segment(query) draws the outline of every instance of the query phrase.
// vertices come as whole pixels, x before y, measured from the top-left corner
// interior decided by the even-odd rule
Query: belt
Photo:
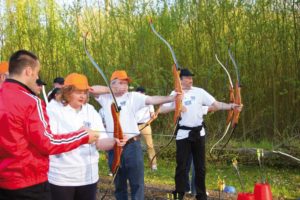
[[[203,126],[201,125],[196,127],[195,127],[179,126],[179,129],[184,130],[189,130],[188,136],[188,140],[191,141],[196,141],[196,140],[201,138],[200,134],[200,130],[201,131]]]
[[[182,126],[181,127],[180,124],[178,129],[184,130],[197,131],[201,131],[201,130],[203,126],[201,125],[196,127],[192,127]]]
[[[141,136],[139,135],[132,137],[126,142],[126,145],[130,144],[136,141],[140,140]]]

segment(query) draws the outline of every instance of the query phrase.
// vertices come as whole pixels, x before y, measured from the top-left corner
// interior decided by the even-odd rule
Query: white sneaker
[[[152,165],[151,169],[154,171],[157,171],[158,170],[157,165]]]
[[[108,176],[113,176],[112,172],[110,172],[109,171]]]

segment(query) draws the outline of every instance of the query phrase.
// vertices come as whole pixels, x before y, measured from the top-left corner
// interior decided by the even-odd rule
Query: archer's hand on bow
[[[178,100],[178,101],[182,101],[183,99],[183,91],[182,93],[180,92],[174,92],[171,96],[173,99],[173,101]]]
[[[154,120],[158,117],[158,113],[152,112],[150,114],[150,118]]]
[[[236,111],[241,112],[243,108],[243,104],[239,104],[241,105],[233,103],[231,105],[231,109],[234,110],[238,110]]]
[[[117,145],[117,146],[121,146],[122,147],[126,144],[128,140],[128,136],[127,135],[123,135],[123,139],[114,138]]]

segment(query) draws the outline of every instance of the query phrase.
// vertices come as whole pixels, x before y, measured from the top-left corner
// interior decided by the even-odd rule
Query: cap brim
[[[130,77],[126,78],[120,78],[122,79],[118,78],[112,79],[115,80],[117,79],[121,80],[125,80],[129,82],[130,83],[132,81]]]
[[[67,87],[72,86],[79,90],[88,90],[92,87],[84,85],[79,85],[69,84],[71,85],[67,84],[64,84],[63,88],[64,86],[64,88]]]
[[[88,86],[76,86],[75,85],[76,89],[83,90],[88,90],[92,87]]]
[[[180,76],[194,76],[194,74],[180,74]]]

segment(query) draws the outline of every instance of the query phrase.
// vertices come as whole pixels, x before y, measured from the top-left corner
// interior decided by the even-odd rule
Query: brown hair
[[[65,105],[69,104],[69,103],[71,99],[71,94],[76,91],[78,90],[75,86],[71,85],[67,85],[69,86],[63,86],[61,89],[61,94],[59,98],[58,96],[58,100],[64,104]],[[87,91],[86,95],[87,93],[87,98],[85,103],[89,102],[88,101],[88,90],[85,91]]]
[[[9,62],[9,74],[12,75],[17,74],[15,75],[20,75],[22,71],[26,66],[31,66],[29,67],[34,68],[37,66],[38,60],[37,56],[31,52],[26,50],[19,50],[11,55]]]

